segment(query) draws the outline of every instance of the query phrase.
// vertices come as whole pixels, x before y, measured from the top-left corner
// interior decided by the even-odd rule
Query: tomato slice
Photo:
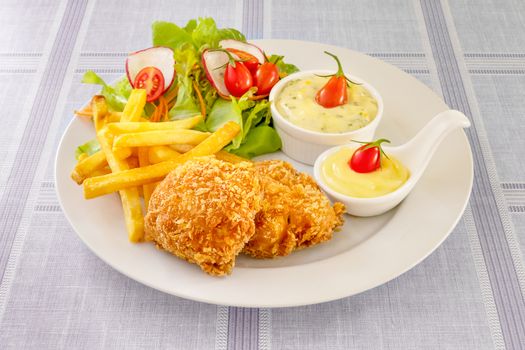
[[[153,101],[160,97],[164,91],[165,83],[163,74],[160,70],[152,66],[149,66],[142,69],[137,75],[134,82],[134,88],[141,89],[145,89],[147,94],[147,102]]]

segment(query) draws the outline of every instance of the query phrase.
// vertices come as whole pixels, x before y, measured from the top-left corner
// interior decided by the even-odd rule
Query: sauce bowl
[[[368,90],[377,102],[378,109],[376,117],[367,125],[356,130],[340,133],[327,133],[308,130],[300,127],[292,123],[283,117],[276,106],[275,100],[288,82],[314,75],[325,75],[334,74],[334,71],[328,70],[308,70],[291,74],[277,83],[272,89],[269,97],[274,125],[282,140],[282,151],[291,158],[305,164],[313,165],[318,156],[325,151],[333,146],[347,144],[353,140],[365,140],[372,139],[382,117],[384,108],[383,101],[380,95],[376,89],[361,78],[351,75],[346,75],[349,79],[361,85]]]
[[[470,120],[462,113],[455,110],[447,110],[437,115],[409,141],[402,145],[392,147],[383,145],[383,150],[387,155],[391,155],[400,161],[409,171],[410,175],[406,182],[393,192],[378,197],[364,198],[353,197],[339,193],[328,186],[321,175],[321,167],[327,157],[343,148],[357,148],[362,145],[355,143],[334,147],[327,150],[318,157],[314,165],[314,177],[319,185],[333,200],[342,202],[346,207],[347,213],[352,215],[365,217],[379,215],[397,206],[410,192],[416,184],[425,170],[438,146],[448,134],[457,129],[470,127]]]

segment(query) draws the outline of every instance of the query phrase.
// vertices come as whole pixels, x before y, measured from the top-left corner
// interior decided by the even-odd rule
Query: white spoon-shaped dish
[[[321,175],[321,167],[327,157],[343,148],[350,148],[354,149],[360,146],[359,144],[351,144],[333,147],[322,153],[316,160],[314,166],[314,177],[322,189],[334,200],[345,204],[347,213],[352,215],[365,217],[379,215],[393,208],[401,202],[410,192],[418,181],[425,170],[435,151],[448,134],[457,129],[470,127],[470,122],[464,114],[455,110],[448,110],[438,114],[408,142],[402,145],[392,147],[384,146],[383,150],[387,155],[391,155],[400,161],[409,171],[410,175],[407,181],[400,187],[394,191],[385,195],[369,198],[361,198],[348,196],[335,191],[326,184]]]

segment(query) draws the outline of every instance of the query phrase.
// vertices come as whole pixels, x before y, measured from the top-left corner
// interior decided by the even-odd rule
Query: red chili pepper
[[[280,80],[279,73],[277,66],[273,63],[269,62],[265,62],[265,63],[259,66],[254,76],[254,85],[258,87],[257,95],[263,95],[268,94],[276,83]]]
[[[241,50],[231,48],[227,48],[226,50],[238,56],[239,58],[248,69],[251,73],[253,75],[256,73],[257,69],[260,65],[258,60],[256,57],[249,53]]]
[[[381,154],[388,158],[388,157],[384,152],[381,147],[381,143],[385,142],[390,143],[390,141],[386,139],[379,139],[373,142],[366,143],[355,151],[352,156],[348,163],[351,169],[359,173],[369,173],[374,171],[381,167]]]
[[[329,81],[318,91],[315,97],[316,102],[322,106],[326,108],[331,108],[339,106],[344,104],[348,102],[348,94],[347,92],[348,82],[351,82],[345,75],[340,62],[337,56],[326,51],[325,52],[326,54],[332,57],[336,60],[338,66],[338,70],[335,74],[326,76],[326,77],[330,77]]]
[[[224,75],[224,83],[230,94],[236,97],[240,97],[250,89],[253,85],[253,77],[248,69],[242,61],[238,61],[234,59],[229,51],[221,49],[217,49],[218,51],[222,51],[227,54],[229,59],[228,63],[226,63],[226,67]]]

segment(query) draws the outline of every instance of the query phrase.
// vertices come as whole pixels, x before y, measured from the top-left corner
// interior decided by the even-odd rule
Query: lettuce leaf
[[[261,100],[252,108],[245,113],[246,117],[244,119],[244,126],[243,130],[244,134],[243,134],[245,139],[253,126],[258,125],[262,120],[264,125],[268,125],[271,119],[270,106],[270,102],[266,100]]]
[[[239,31],[233,28],[222,28],[224,29],[219,29],[219,32],[220,40],[231,39],[232,39],[245,42],[246,40],[245,36]]]
[[[246,137],[245,142],[237,149],[227,148],[228,151],[239,156],[247,158],[252,158],[259,155],[278,151],[282,145],[281,140],[275,129],[267,125],[260,125],[250,130]]]
[[[101,85],[102,87],[100,94],[106,98],[106,102],[112,111],[121,111],[123,110],[128,99],[132,89],[127,77],[123,77],[116,83],[112,86],[106,84],[104,80],[94,72],[89,70],[84,75],[81,81],[83,83]]]
[[[81,81],[82,83],[93,84],[104,86],[108,86],[107,85],[103,79],[94,72],[90,70],[89,70],[85,72]]]
[[[82,145],[78,146],[75,152],[75,158],[78,160],[80,156],[81,155],[85,153],[89,156],[99,151],[100,149],[100,145],[97,139],[94,139],[89,141]]]
[[[215,22],[212,18],[199,18],[197,25],[194,29],[191,34],[195,47],[201,52],[208,47],[216,48],[220,39],[221,39],[220,34]]]
[[[194,92],[192,71],[193,67],[199,63],[199,56],[194,46],[189,44],[183,44],[181,50],[174,50],[175,65],[175,69],[177,73],[177,78],[178,93],[176,102],[173,108],[169,112],[170,119],[183,119],[194,115],[200,113],[200,109]]]
[[[188,44],[193,44],[192,35],[185,29],[181,28],[174,23],[161,21],[157,21],[152,24],[153,46],[163,46],[171,48],[174,50],[180,49],[183,45]],[[191,24],[188,29],[192,29]]]
[[[218,29],[215,21],[209,17],[189,20],[186,25],[182,28],[171,22],[157,21],[152,24],[153,46],[164,46],[172,48],[174,50],[181,50],[185,44],[192,44],[198,52],[202,52],[206,48],[217,48],[219,40],[228,39],[233,39],[242,41],[246,41],[245,36],[237,30],[232,28],[228,28]]]
[[[282,78],[286,76],[299,71],[298,67],[294,65],[289,63],[285,63],[283,60],[283,56],[277,55],[271,55],[268,59],[269,62],[276,64],[277,68],[278,68],[280,77]]]
[[[239,147],[243,138],[243,127],[242,110],[239,105],[238,101],[234,99],[231,101],[219,98],[214,104],[209,114],[206,119],[206,126],[209,131],[214,132],[227,122],[229,121],[233,121],[240,125],[241,130],[237,136],[232,140],[231,147],[234,149]]]

